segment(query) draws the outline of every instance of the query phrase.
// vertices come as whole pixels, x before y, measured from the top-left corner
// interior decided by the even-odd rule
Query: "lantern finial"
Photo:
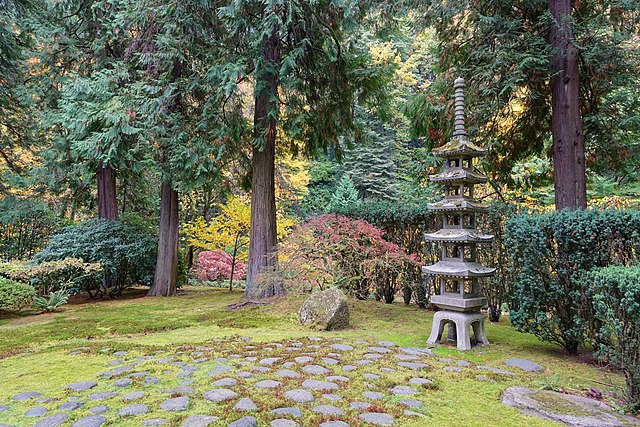
[[[454,99],[455,119],[455,127],[453,135],[453,139],[464,141],[468,139],[466,130],[465,129],[464,92],[465,84],[463,78],[459,77],[454,82],[455,95]]]

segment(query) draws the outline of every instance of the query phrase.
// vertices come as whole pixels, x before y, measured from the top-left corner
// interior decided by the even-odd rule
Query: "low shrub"
[[[1,277],[0,278],[0,310],[19,310],[30,305],[35,295],[34,289],[29,285]]]
[[[67,303],[68,302],[69,294],[63,289],[58,290],[58,291],[50,293],[48,297],[38,296],[33,299],[32,306],[44,312],[50,312],[54,311],[59,307]]]
[[[596,270],[587,275],[592,284],[592,295],[595,314],[601,322],[601,326],[598,332],[600,343],[596,354],[601,361],[608,362],[620,368],[626,379],[627,391],[626,396],[632,410],[636,412],[640,410],[640,267],[632,267],[628,268],[616,266]]]

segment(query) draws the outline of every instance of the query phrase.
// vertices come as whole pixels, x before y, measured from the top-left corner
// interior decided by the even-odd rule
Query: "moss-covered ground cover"
[[[269,304],[231,310],[226,307],[241,300],[241,294],[206,288],[187,288],[180,296],[173,298],[142,298],[143,290],[133,290],[130,297],[115,301],[89,302],[75,301],[56,313],[41,315],[4,315],[0,317],[0,405],[10,406],[0,413],[0,423],[16,426],[33,426],[39,418],[24,418],[25,411],[38,406],[48,408],[48,415],[60,412],[57,408],[71,398],[79,398],[85,406],[68,413],[70,417],[65,426],[91,413],[90,408],[102,404],[109,406],[105,426],[139,426],[144,419],[167,418],[167,425],[181,425],[191,414],[215,415],[221,419],[212,425],[224,425],[245,415],[256,416],[259,425],[268,425],[276,417],[270,410],[283,406],[296,406],[302,410],[303,418],[297,420],[302,426],[316,426],[331,418],[343,420],[352,425],[367,425],[358,417],[361,412],[350,407],[350,402],[367,401],[370,405],[368,412],[383,412],[392,415],[396,425],[410,426],[555,425],[551,422],[523,415],[499,402],[502,391],[512,385],[561,388],[581,394],[597,385],[610,400],[609,392],[619,392],[624,380],[621,376],[584,359],[569,357],[556,347],[539,341],[532,335],[518,333],[509,326],[507,318],[497,324],[487,324],[487,332],[492,345],[461,353],[449,345],[433,348],[433,356],[419,356],[411,362],[428,364],[428,368],[414,370],[396,365],[403,357],[399,347],[424,347],[431,325],[432,313],[398,303],[388,305],[373,301],[350,300],[352,328],[336,332],[312,332],[297,323],[297,312],[302,302],[299,298],[281,299]],[[233,409],[238,399],[216,404],[202,398],[203,393],[216,387],[212,382],[228,377],[239,380],[231,389],[241,397],[250,397],[259,409],[246,415]],[[283,397],[286,390],[301,389],[306,378],[322,380],[331,375],[348,377],[335,391],[311,391],[315,397],[314,403],[294,404]],[[181,394],[170,390],[181,385],[193,387],[188,410],[175,412],[163,411],[159,406],[167,399]],[[514,357],[529,359],[545,367],[544,371],[533,373],[506,366],[504,361]],[[330,370],[327,374],[306,373],[295,359],[304,353],[312,353],[313,362]],[[415,395],[394,395],[391,391],[396,385],[408,385],[411,378],[431,379],[434,384],[412,385],[419,392]],[[17,403],[11,400],[16,394],[35,390],[54,401],[37,403],[35,399]],[[133,404],[147,404],[149,413],[138,416],[119,416],[119,410]],[[377,358],[369,348],[380,341],[391,341],[399,346]],[[333,417],[312,412],[316,405],[333,405],[342,409],[343,415]],[[63,388],[69,384],[87,380],[96,381],[97,385],[90,390],[79,392]],[[113,391],[119,394],[105,401],[88,401],[92,393]],[[477,369],[478,364],[511,371],[516,375],[504,375]],[[274,389],[260,389],[255,384],[262,380],[274,380],[282,383]],[[277,371],[286,367],[302,375],[294,378],[276,376]],[[407,398],[419,400],[423,406],[414,409],[405,407],[400,401]],[[121,366],[131,369],[111,378],[99,375]],[[126,402],[121,398],[132,391],[144,391],[144,397]],[[145,375],[133,375],[131,385],[117,387],[114,382],[137,372]],[[379,400],[363,398],[364,391],[382,392],[385,396]],[[210,375],[211,371],[222,365],[232,367],[230,372]],[[342,352],[332,348],[333,343],[352,346],[353,350]],[[234,374],[239,371],[252,372],[252,378],[239,378]],[[328,393],[338,394],[343,398],[336,402],[322,395]],[[271,366],[259,362],[270,357],[280,358]],[[181,365],[198,367],[188,376]],[[251,370],[256,366],[270,367],[270,371]],[[380,375],[379,379],[363,377],[365,373]],[[405,415],[407,408],[423,415]],[[339,362],[323,361],[323,357],[335,358]],[[355,370],[343,370],[348,365],[357,366]]]

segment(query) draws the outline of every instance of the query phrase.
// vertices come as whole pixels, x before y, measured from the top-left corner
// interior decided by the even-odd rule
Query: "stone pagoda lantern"
[[[476,214],[483,211],[487,208],[474,198],[474,186],[486,182],[487,178],[476,167],[477,158],[486,155],[486,150],[471,143],[468,138],[464,125],[464,80],[460,77],[454,81],[455,95],[455,129],[451,140],[434,151],[434,155],[445,159],[445,168],[441,173],[430,176],[430,180],[443,186],[445,195],[442,200],[428,205],[428,208],[442,215],[442,229],[432,233],[425,233],[426,242],[440,242],[442,246],[441,261],[422,268],[425,275],[435,281],[439,288],[439,295],[433,295],[430,301],[443,310],[435,312],[431,334],[427,343],[436,344],[440,342],[444,328],[448,324],[448,339],[456,341],[458,350],[471,350],[470,328],[472,328],[477,342],[482,345],[488,345],[484,325],[484,317],[479,310],[487,303],[486,298],[479,295],[478,279],[493,275],[496,269],[483,266],[477,260],[477,244],[492,242],[493,236],[481,232],[476,229]]]

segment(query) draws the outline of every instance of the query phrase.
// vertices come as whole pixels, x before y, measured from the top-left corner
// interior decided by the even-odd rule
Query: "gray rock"
[[[412,385],[433,385],[434,383],[433,381],[428,379],[422,378],[411,378],[408,382]]]
[[[131,405],[123,407],[118,413],[118,415],[123,416],[141,415],[146,413],[149,412],[149,407],[145,404],[133,404],[135,405]]]
[[[503,375],[515,376],[516,375],[512,372],[492,367],[488,366],[477,366],[477,369],[482,370],[487,370],[494,373],[498,374]]]
[[[264,373],[266,372],[270,372],[271,370],[270,368],[262,366],[253,366],[251,369],[252,371]]]
[[[135,392],[131,392],[122,397],[122,400],[125,401],[135,400],[143,398],[145,395],[145,393],[141,391],[133,391]]]
[[[314,292],[303,304],[300,311],[300,320],[302,324],[309,325],[316,329],[327,330],[343,329],[349,326],[349,310],[346,297],[342,291],[336,288],[332,288],[319,292]]]
[[[422,417],[426,417],[427,416],[421,413],[409,410],[404,410],[403,413],[406,416]]]
[[[394,347],[398,346],[394,343],[389,341],[378,341],[377,345],[384,347]]]
[[[246,412],[255,411],[259,409],[253,401],[250,398],[246,397],[239,400],[234,407],[235,410],[240,411],[248,411]]]
[[[399,401],[400,404],[413,408],[419,408],[423,406],[423,404],[421,401],[414,399],[404,399]]]
[[[462,372],[462,369],[456,366],[447,366],[442,369],[445,371],[458,373]]]
[[[171,412],[176,411],[183,411],[188,409],[189,403],[189,398],[185,396],[180,396],[182,397],[171,398],[164,401],[160,406],[162,410]]]
[[[364,358],[369,359],[376,360],[384,357],[384,356],[378,353],[367,353],[363,355]],[[405,356],[404,354],[403,356]]]
[[[206,415],[191,415],[182,423],[182,427],[208,427],[209,425],[218,421],[219,417]]]
[[[304,403],[311,402],[315,400],[314,395],[309,392],[305,390],[296,389],[294,390],[290,390],[285,392],[285,397],[297,403]]]
[[[37,398],[42,396],[42,393],[33,391],[30,392],[26,392],[20,393],[12,397],[13,402],[14,401],[26,401],[32,399]]]
[[[268,366],[271,366],[279,360],[282,358],[278,357],[270,357],[272,358],[267,358],[260,360],[260,364]]]
[[[47,408],[43,407],[34,407],[36,408],[29,409],[25,414],[26,417],[40,417],[44,415],[44,414],[48,412]]]
[[[353,365],[346,365],[342,366],[342,368],[343,370],[349,372],[349,371],[353,371],[357,369],[357,366]]]
[[[371,391],[367,391],[363,393],[363,396],[367,399],[374,400],[378,400],[383,398],[385,394],[378,392]]]
[[[236,385],[237,385],[237,380],[233,378],[230,378],[226,377],[228,378],[224,378],[214,381],[212,384],[218,387],[232,387]]]
[[[350,380],[349,378],[345,376],[335,375],[334,376],[330,376],[326,377],[326,380],[333,382],[337,381],[340,382],[349,382]]]
[[[323,394],[322,397],[329,400],[334,401],[338,401],[342,400],[342,396],[339,395],[334,393],[330,393],[326,394]]]
[[[452,358],[444,357],[439,357],[438,360],[444,363],[449,363],[453,362],[453,360]]]
[[[413,362],[398,362],[397,365],[403,367],[413,370],[419,370],[424,369],[428,367],[429,366],[423,363]]]
[[[324,415],[339,416],[344,414],[343,410],[335,406],[331,405],[318,405],[312,409],[314,413],[318,413]]]
[[[117,351],[112,354],[117,357],[123,356],[126,356],[128,353],[128,351]]]
[[[393,351],[388,348],[384,347],[373,346],[369,346],[368,349],[373,352],[383,354],[390,353]]]
[[[8,405],[0,405],[0,412],[3,412],[11,408],[10,407],[9,405]]]
[[[122,378],[120,379],[119,379],[114,382],[114,386],[119,387],[126,387],[132,384],[132,379],[128,378]]]
[[[160,426],[165,424],[169,421],[163,418],[152,418],[150,419],[145,420],[142,422],[142,426],[149,427],[155,427]]]
[[[496,383],[496,381],[484,375],[477,375],[476,377],[478,380],[485,381],[493,383]]]
[[[472,364],[464,360],[459,360],[455,363],[459,366],[464,367],[470,367],[471,365]]]
[[[60,411],[61,410],[74,411],[84,406],[84,403],[80,401],[69,401],[59,406]]]
[[[505,361],[506,366],[516,367],[525,371],[534,372],[545,370],[543,366],[539,364],[529,360],[517,358],[511,358]]]
[[[273,380],[261,380],[253,385],[257,388],[266,388],[270,389],[279,387],[281,386],[281,382]]]
[[[302,412],[300,409],[291,407],[285,407],[283,408],[277,408],[272,410],[271,413],[275,415],[281,415],[290,416],[295,418],[299,418],[302,417]]]
[[[345,422],[337,420],[331,420],[333,421],[329,421],[322,423],[321,423],[319,427],[350,427],[348,426],[350,425]]]
[[[93,381],[81,381],[83,382],[79,382],[67,385],[63,388],[68,389],[70,389],[76,391],[85,391],[97,386],[97,382]]]
[[[56,427],[64,423],[68,420],[69,416],[67,413],[59,413],[52,415],[48,416],[40,420],[36,423],[34,427]]]
[[[395,354],[394,357],[399,360],[406,361],[411,361],[420,360],[420,357],[416,355],[400,354]]]
[[[301,384],[304,389],[319,390],[333,390],[338,388],[338,385],[332,382],[318,380],[308,379]]]
[[[191,395],[195,393],[195,390],[191,387],[187,385],[182,385],[177,387],[170,389],[168,393],[171,395],[178,396],[187,396]]]
[[[106,363],[106,366],[115,366],[123,363],[125,362],[121,359],[115,359]]]
[[[270,426],[273,427],[296,427],[300,425],[296,422],[291,420],[283,419],[276,419],[272,421],[271,422]]]
[[[371,373],[366,373],[362,376],[366,379],[374,380],[378,380],[380,377],[379,375]]]
[[[320,365],[307,365],[301,368],[301,369],[306,372],[313,375],[324,375],[330,373],[331,371],[324,367]]]
[[[90,409],[90,412],[95,415],[99,415],[104,413],[108,411],[110,409],[105,405],[99,405]]]
[[[399,385],[394,387],[390,390],[392,394],[397,395],[414,395],[419,393],[417,390],[412,387],[408,386],[403,386]]]
[[[251,378],[255,375],[249,372],[243,371],[239,371],[235,374],[240,378]]]
[[[80,419],[71,425],[74,427],[99,427],[107,421],[104,417],[97,415],[92,415]]]
[[[416,355],[421,356],[433,356],[433,352],[429,349],[422,348],[408,347],[399,347],[399,350],[406,354]]]
[[[390,414],[380,413],[371,412],[369,413],[364,413],[359,415],[359,418],[364,422],[380,426],[393,426],[394,422],[393,418]]]
[[[233,370],[232,366],[224,365],[215,368],[208,373],[208,375],[212,376],[216,376]]]
[[[352,402],[350,403],[350,407],[355,410],[368,410],[371,406],[371,404],[367,402],[363,402],[357,401],[356,402]]]
[[[336,365],[340,363],[339,360],[329,357],[324,357],[321,359],[325,364],[330,365]]]
[[[298,373],[294,371],[286,369],[276,371],[275,375],[279,377],[290,378],[298,378],[302,376]]]
[[[148,376],[143,380],[148,384],[156,384],[160,382],[160,380],[158,377],[154,376]]]
[[[312,359],[314,358],[307,356],[301,356],[294,358],[294,362],[302,364],[303,363],[308,363],[314,360]]]
[[[215,403],[223,402],[234,398],[238,396],[238,394],[231,390],[223,388],[215,389],[203,393],[203,397],[208,400]]]
[[[118,393],[112,392],[97,392],[95,393],[94,393],[88,397],[88,400],[95,401],[101,401],[109,399],[114,397],[118,395]]]
[[[364,365],[374,363],[372,360],[363,359],[365,360],[360,360],[356,361],[356,364],[360,365]]]
[[[346,351],[350,351],[354,349],[354,347],[350,345],[344,344],[332,344],[331,347],[334,350],[342,352]]]
[[[563,423],[570,426],[579,427],[595,426],[602,427],[620,427],[630,425],[640,425],[637,419],[626,417],[618,413],[609,406],[600,401],[579,396],[523,387],[510,387],[505,390],[502,401],[506,405],[516,408],[523,414]]]
[[[389,372],[391,373],[396,372],[396,370],[391,368],[385,367],[381,367],[380,370],[385,372]]]
[[[240,419],[229,424],[228,427],[257,427],[257,420],[256,418],[251,416],[247,416]]]

